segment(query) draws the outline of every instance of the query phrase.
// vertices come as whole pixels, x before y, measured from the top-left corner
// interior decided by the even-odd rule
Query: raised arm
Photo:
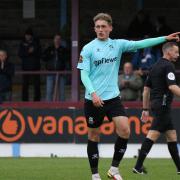
[[[175,41],[179,42],[179,39],[180,41],[178,34],[179,36],[180,32],[176,32],[178,33],[174,33],[167,36],[165,36],[154,38],[150,38],[138,41],[135,41],[135,46],[138,50],[139,49],[145,48],[157,45],[167,41],[175,40]]]

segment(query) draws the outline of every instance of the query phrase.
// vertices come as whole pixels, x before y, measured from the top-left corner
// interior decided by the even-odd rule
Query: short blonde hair
[[[111,15],[110,15],[106,13],[98,13],[93,19],[94,23],[98,20],[102,20],[106,21],[109,25],[112,25],[112,19]]]

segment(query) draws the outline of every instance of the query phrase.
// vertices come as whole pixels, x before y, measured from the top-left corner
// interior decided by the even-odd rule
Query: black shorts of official
[[[156,109],[152,109],[153,119],[152,124],[150,130],[155,130],[160,132],[163,133],[169,130],[174,130],[174,127],[172,121],[171,110],[170,108],[163,107]]]
[[[127,116],[125,112],[124,108],[122,104],[119,95],[118,97],[108,100],[103,101],[104,103],[103,107],[96,107],[94,106],[92,101],[90,100],[85,99],[84,108],[85,115],[87,124],[88,127],[93,128],[97,128],[101,126],[103,122],[105,116],[107,116],[110,122],[111,122],[113,117],[122,116]]]

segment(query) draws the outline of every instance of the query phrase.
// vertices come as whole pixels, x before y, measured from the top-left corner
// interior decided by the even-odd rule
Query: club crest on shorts
[[[168,72],[168,79],[171,80],[175,80],[175,76],[174,73],[170,72],[169,74]]]
[[[89,117],[88,122],[90,123],[88,124],[93,124],[94,122],[94,121],[93,117]]]

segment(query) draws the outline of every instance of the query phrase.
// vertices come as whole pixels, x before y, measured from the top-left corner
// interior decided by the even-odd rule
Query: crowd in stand
[[[32,84],[34,92],[33,97],[34,101],[39,101],[43,99],[47,101],[52,101],[55,99],[61,101],[65,101],[65,91],[66,79],[64,75],[58,75],[58,79],[56,75],[50,72],[57,71],[62,71],[67,70],[67,61],[70,57],[69,53],[70,54],[64,46],[62,46],[61,34],[58,33],[53,36],[52,43],[46,48],[42,50],[41,45],[39,38],[34,34],[32,29],[28,28],[24,34],[24,38],[20,43],[18,51],[18,55],[21,60],[22,70],[25,72],[31,71],[22,75],[22,101],[30,101],[30,84]],[[126,62],[123,67],[123,71],[119,76],[119,87],[121,91],[121,97],[123,101],[132,101],[141,99],[141,91],[148,71],[155,62],[160,58],[161,54],[161,46],[158,46],[154,48],[148,48],[140,50],[132,54],[132,58],[130,62]],[[130,24],[126,34],[129,39],[140,39],[150,37],[154,37],[161,36],[169,34],[174,31],[167,25],[165,17],[157,17],[154,23],[151,22],[148,14],[147,14],[142,10],[137,13],[137,14]],[[12,78],[15,72],[14,69],[15,69],[13,64],[9,62],[8,58],[8,54],[6,50],[2,48],[0,50],[0,102],[12,100]],[[41,65],[43,62],[45,65],[45,69],[50,73],[46,75],[46,94],[44,98],[41,97],[41,85],[40,74],[31,74],[32,71],[35,72],[42,70]],[[56,90],[55,86],[56,82],[58,85]]]

